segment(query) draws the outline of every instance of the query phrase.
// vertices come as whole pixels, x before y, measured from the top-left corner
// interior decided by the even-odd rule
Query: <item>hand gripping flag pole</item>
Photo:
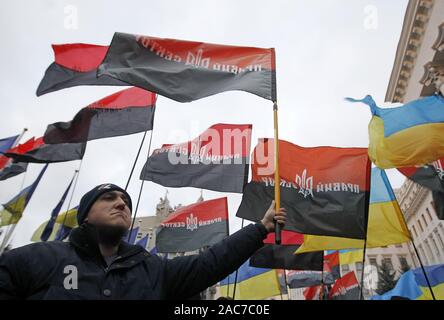
[[[278,126],[278,108],[277,101],[274,101],[273,107],[274,117],[274,154],[275,176],[275,197],[276,213],[280,208],[280,186],[279,163],[279,149]],[[275,221],[275,243],[279,245],[281,242],[281,228],[280,224]]]

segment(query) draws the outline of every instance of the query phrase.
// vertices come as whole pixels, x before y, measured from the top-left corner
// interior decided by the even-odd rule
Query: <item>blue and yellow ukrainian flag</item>
[[[249,260],[247,260],[238,270],[236,289],[234,299],[237,300],[259,300],[278,295],[281,293],[276,270],[263,268],[249,267]],[[221,296],[229,297],[233,297],[234,287],[236,272],[234,272],[220,282]]]
[[[399,107],[391,108],[379,108],[371,96],[367,96],[361,100],[346,98],[350,102],[361,102],[369,105],[372,113],[372,118],[369,125],[369,146],[368,151],[370,159],[379,167],[384,169],[400,167],[408,167],[418,165],[425,165],[434,161],[444,156],[444,98],[438,94],[415,100]]]
[[[367,235],[367,248],[373,248],[402,243],[410,241],[410,234],[405,224],[400,207],[396,199],[385,171],[376,167],[372,169],[370,195],[369,215]],[[324,250],[335,250],[344,249],[363,248],[364,244],[364,240],[345,238],[324,236],[304,235],[304,243],[298,249],[296,253],[310,252]]]
[[[57,216],[56,221],[53,228],[51,233],[47,241],[62,240],[66,237],[64,236],[57,237],[61,234],[65,234],[70,232],[70,230],[78,226],[77,219],[77,212],[78,206],[77,206],[67,211],[62,213]],[[49,221],[45,221],[35,230],[31,238],[31,241],[36,242],[40,242],[43,231],[47,225]]]
[[[391,290],[381,295],[376,295],[371,298],[373,300],[389,300],[394,296],[404,297],[413,300],[433,300],[432,296],[425,277],[422,268],[418,268],[405,272],[399,279],[395,287]],[[444,300],[444,264],[440,264],[438,265],[428,266],[424,267],[436,300]]]
[[[10,201],[3,205],[4,209],[0,211],[0,215],[1,219],[0,226],[4,226],[8,225],[15,224],[20,220],[25,209],[35,190],[47,168],[49,164],[46,164],[38,176],[34,183],[24,189]]]

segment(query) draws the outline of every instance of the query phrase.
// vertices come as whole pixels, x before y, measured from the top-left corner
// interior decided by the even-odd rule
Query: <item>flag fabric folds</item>
[[[127,86],[129,84],[107,76],[97,77],[97,69],[105,56],[109,46],[104,46],[91,44],[75,43],[69,44],[52,45],[55,57],[55,61],[47,69],[43,78],[40,83],[36,92],[37,96],[71,87],[83,85],[99,85],[122,86]]]
[[[398,170],[408,178],[414,182],[419,184],[424,187],[432,191],[432,194],[434,206],[437,215],[440,220],[444,220],[444,170],[443,168],[444,158],[441,158],[427,165],[419,167],[410,167],[398,168]]]
[[[281,206],[287,209],[287,222],[285,228],[298,233],[346,237],[360,239],[364,239],[366,220],[368,216],[369,187],[370,179],[370,165],[366,148],[343,148],[327,147],[305,148],[280,140],[279,145],[279,161],[281,185]],[[274,198],[274,139],[261,139],[253,152],[252,175],[252,181],[245,186],[242,201],[236,215],[239,217],[258,222]]]
[[[329,293],[329,298],[335,300],[359,300],[360,296],[360,287],[356,277],[354,271],[350,271],[342,277],[337,280]]]
[[[13,160],[7,164],[3,169],[0,169],[0,181],[2,181],[18,175],[22,173],[26,172],[28,164],[29,163],[21,162],[17,162]]]
[[[348,101],[355,102],[362,102],[370,106],[372,114],[372,118],[369,125],[369,157],[376,166],[385,169],[399,167],[405,167],[428,164],[444,156],[444,98],[439,95],[434,95],[412,101],[402,106],[393,108],[379,108],[371,96],[367,96],[361,100],[347,98]]]
[[[324,275],[324,283],[327,284],[333,284],[336,280],[336,279],[340,278],[340,258],[338,250],[324,256],[324,267],[323,271]]]
[[[57,240],[61,241],[65,239],[73,228],[78,227],[76,216],[77,216],[77,211],[78,205],[77,207],[72,208],[65,212],[61,213],[57,216],[53,227],[51,233],[46,241],[52,241]],[[38,242],[42,241],[41,236],[49,221],[45,221],[35,230],[31,238],[31,242]]]
[[[4,156],[3,153],[13,147],[17,140],[19,136],[18,136],[7,137],[9,138],[0,139],[0,181],[13,177],[26,171],[27,167],[27,163],[22,163],[14,161],[8,157]]]
[[[322,285],[317,285],[306,288],[303,292],[303,294],[305,298],[305,300],[320,300],[321,291]]]
[[[352,264],[363,261],[363,249],[341,249],[343,250],[339,250],[339,262],[341,265],[348,264]]]
[[[18,136],[14,136],[6,138],[0,139],[0,170],[4,168],[10,160],[8,157],[3,156],[3,153],[12,148],[16,141],[19,136],[17,135]]]
[[[8,202],[5,204],[3,204],[3,209],[0,213],[1,221],[0,226],[15,224],[20,220],[27,205],[47,168],[48,165],[45,165],[34,182],[29,186],[20,191],[21,192]]]
[[[136,242],[136,245],[138,245],[145,249],[147,248],[148,242],[148,235],[145,236]]]
[[[169,252],[184,252],[191,251],[215,244],[228,236],[228,214],[227,197],[205,201],[178,208],[174,213],[161,223],[157,230],[156,239],[156,243],[157,251],[162,253]]]
[[[46,225],[45,228],[42,233],[41,238],[42,241],[47,241],[51,234],[53,230],[54,226],[56,222],[56,219],[64,203],[72,184],[74,180],[74,176],[70,182],[67,188],[63,194],[61,198],[52,212],[51,215],[50,219]]]
[[[402,243],[410,241],[410,234],[406,225],[400,208],[384,169],[372,168],[369,212],[366,247],[373,248]],[[355,248],[363,248],[364,244],[363,240],[335,237],[308,235],[304,235],[304,242],[297,252],[300,253],[324,250],[331,250]]]
[[[160,149],[156,149],[146,162],[140,175],[140,179],[154,182],[167,187],[194,187],[216,191],[241,193],[248,179],[248,168],[252,126],[248,124],[215,124],[203,132],[199,137],[184,143],[172,145],[163,145]]]
[[[433,300],[431,293],[422,269],[417,267],[416,269],[412,269],[404,273],[399,279],[395,287],[391,290],[381,295],[376,295],[371,297],[372,300],[391,300],[393,296],[407,298],[411,300]],[[438,300],[444,300],[444,264],[437,264],[439,265],[427,266],[424,267],[435,297]]]
[[[130,230],[129,235],[127,232],[127,234],[123,236],[123,240],[129,243],[130,244],[135,244],[137,236],[139,231],[139,227],[137,227]]]
[[[322,284],[322,272],[318,271],[302,270],[296,271],[298,270],[288,270],[287,273],[287,280],[289,288],[295,289],[296,288],[304,288]]]
[[[7,151],[5,155],[12,158],[17,161],[32,163],[45,163],[62,162],[82,159],[84,155],[86,147],[86,143],[70,143],[50,144],[46,144],[43,137],[38,138],[36,139],[33,137],[26,142],[15,147]]]
[[[276,102],[275,50],[249,47],[240,47],[153,37],[120,33],[115,33],[106,56],[98,70],[99,79],[103,76],[110,76],[114,78],[159,94],[180,102],[188,102],[229,90],[239,90],[248,92]]]
[[[132,87],[113,94],[93,103],[79,111],[72,121],[52,123],[48,126],[44,136],[44,141],[48,144],[71,143],[78,143],[96,139],[126,135],[151,130],[153,126],[154,115],[156,99],[156,95],[148,91],[136,87]]]
[[[220,282],[220,286],[221,296],[229,297],[233,297],[233,292],[234,294],[234,300],[260,300],[281,294],[280,293],[280,288],[276,271],[272,269],[251,267],[249,259],[238,269],[237,278],[236,280],[236,271],[231,274]],[[237,279],[236,289],[234,293],[234,287]]]
[[[299,255],[295,255],[294,253],[303,241],[303,235],[298,233],[285,230],[282,230],[281,239],[281,245],[275,245],[275,234],[270,232],[264,242],[264,246],[256,251],[250,258],[251,266],[265,268],[297,270],[322,270],[323,258],[323,252],[316,252]]]

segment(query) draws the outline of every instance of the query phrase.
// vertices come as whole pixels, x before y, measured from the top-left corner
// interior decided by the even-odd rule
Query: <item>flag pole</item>
[[[12,147],[13,147],[17,146],[20,141],[28,129],[26,128],[24,128],[22,132],[17,138]]]
[[[280,186],[279,163],[279,148],[278,125],[278,108],[277,101],[274,101],[273,105],[274,121],[274,153],[275,175],[274,179],[275,181],[275,186],[274,190],[275,196],[275,207],[277,212],[280,208]],[[275,221],[275,243],[279,245],[281,244],[281,228],[280,224]]]
[[[233,295],[233,300],[235,300],[235,295],[237,283],[238,273],[239,268],[236,269],[235,278],[234,284]],[[244,226],[244,219],[242,219],[241,228],[245,227]]]
[[[73,198],[74,193],[76,189],[77,183],[79,179],[80,174],[82,165],[83,163],[83,159],[85,155],[87,147],[88,146],[86,142],[82,158],[80,160],[79,166],[77,170],[76,169],[77,175],[76,180],[75,180],[70,199],[68,203],[68,207],[66,213],[70,208],[71,202]],[[62,232],[63,228],[65,225],[67,214],[65,214],[65,216],[59,230]]]
[[[429,279],[427,275],[423,264],[418,251],[414,242],[412,234],[410,230],[407,226],[407,222],[406,222],[404,214],[402,212],[401,208],[399,208],[402,214],[402,220],[404,221],[404,225],[405,225],[409,233],[410,239],[415,252],[421,267],[423,273],[425,278],[430,292],[433,299],[434,300],[436,300],[435,296],[430,283]]]
[[[286,275],[286,269],[282,270],[284,271],[284,279],[287,292],[288,300],[292,300],[290,298],[290,287],[289,287]],[[281,296],[282,298],[282,295]]]
[[[365,219],[364,224],[365,222],[364,231],[364,238],[363,259],[362,265],[361,280],[360,296],[359,300],[364,300],[363,292],[364,274],[364,270],[366,254],[367,236],[368,229],[369,209],[370,201],[371,175],[372,177],[371,171],[372,173],[371,163],[369,163],[367,167],[367,175],[365,175],[369,178],[367,179],[366,188],[368,192],[365,193],[365,202],[366,206],[365,211]]]
[[[425,270],[424,266],[420,257],[418,251],[414,242],[413,237],[411,237],[411,242],[413,246],[414,250],[416,254],[422,270],[424,275],[430,292],[432,296],[433,300],[436,300],[436,298],[433,291],[428,277]]]
[[[4,231],[4,236],[1,243],[0,248],[0,255],[2,254],[4,250],[7,246],[12,232],[14,231],[15,227],[14,227],[16,224],[11,225],[10,223],[6,228],[7,230]],[[23,177],[19,191],[19,193],[23,190],[26,177],[27,173],[27,169],[24,173]],[[23,134],[27,129],[25,128],[23,132],[20,136],[20,137],[24,135]],[[19,138],[18,138],[15,143],[16,145],[19,141]],[[15,209],[16,209],[17,203],[16,201],[15,205]]]
[[[12,227],[11,225],[8,225],[7,230],[4,231],[4,234],[1,245],[0,246],[0,254],[2,253],[4,249],[7,245],[5,242],[7,239]],[[18,144],[28,129],[27,128],[23,128],[22,132],[18,136],[12,145],[11,149],[12,148],[18,145]],[[20,189],[20,191],[23,190],[24,182],[26,177],[27,169],[24,174],[24,175]],[[11,159],[8,161],[12,161]]]
[[[323,254],[322,268],[321,273],[321,281],[320,296],[320,300],[324,300],[324,263],[325,265],[324,256],[324,251]]]
[[[67,208],[65,212],[65,216],[64,217],[61,225],[59,229],[59,232],[62,232],[67,218],[68,212],[70,209],[71,204],[76,187],[82,164],[83,158],[82,158],[79,165],[78,169],[75,170],[74,175],[75,180],[74,183],[69,201],[68,200]],[[62,240],[63,242],[63,239],[59,239]]]
[[[127,191],[127,189],[129,185],[131,179],[137,162],[143,145],[145,140],[146,135],[148,130],[146,130],[143,135],[138,151],[133,164],[131,171],[129,176],[124,190]]]
[[[139,205],[141,196],[143,189],[145,180],[142,180],[140,187],[137,201],[136,206],[134,213],[134,216],[132,217],[132,221],[130,229],[128,235],[128,241],[130,240],[131,232],[133,231],[135,220],[136,218]],[[151,132],[148,149],[147,154],[147,158],[149,158],[151,147],[153,134],[153,130],[151,130]]]

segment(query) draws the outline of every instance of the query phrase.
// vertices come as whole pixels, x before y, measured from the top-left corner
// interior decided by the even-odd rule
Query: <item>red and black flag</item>
[[[324,283],[327,284],[333,284],[336,280],[336,279],[340,278],[340,268],[339,251],[337,250],[332,253],[328,254],[324,256],[324,271],[323,269],[324,277]]]
[[[106,76],[97,78],[97,69],[103,60],[109,47],[106,46],[78,43],[70,44],[52,45],[55,57],[55,61],[47,69],[43,78],[40,83],[36,93],[39,96],[48,93],[71,87],[83,85],[98,85],[121,86],[128,86],[128,84],[113,78]]]
[[[273,48],[267,49],[260,48],[231,46],[153,37],[120,33],[115,33],[105,58],[98,69],[98,77],[110,76],[138,87],[146,89],[180,102],[188,102],[226,91],[239,90],[248,92],[269,100],[276,101],[275,53]]]
[[[321,300],[321,297],[322,285],[314,285],[316,286],[311,286],[307,288],[303,291],[303,294],[305,298],[305,300]]]
[[[89,105],[78,112],[72,121],[66,122],[57,122],[48,126],[44,136],[44,141],[49,144],[68,143],[85,142],[89,140],[126,135],[141,132],[152,129],[155,109],[156,98],[156,94],[150,92],[136,87],[132,87],[115,93]]]
[[[15,147],[7,151],[5,155],[19,162],[36,163],[45,163],[62,162],[82,159],[86,148],[86,143],[71,143],[49,144],[45,144],[43,137],[41,137],[36,139],[33,137],[26,142]]]
[[[435,209],[437,215],[440,220],[444,220],[444,170],[443,166],[444,162],[444,158],[441,158],[428,165],[419,167],[408,167],[398,168],[399,171],[414,182],[419,184],[424,187],[432,191],[433,201]]]
[[[248,167],[250,150],[252,125],[248,124],[239,125],[231,124],[215,124],[209,128],[198,137],[191,141],[174,145],[163,145],[160,149],[156,149],[148,159],[140,175],[140,179],[151,181],[167,187],[194,187],[216,191],[241,193],[248,180]]]
[[[350,271],[350,272],[346,274],[341,278],[337,279],[331,290],[329,294],[329,298],[335,300],[359,300],[360,296],[360,287],[357,279],[355,275],[354,271]]]
[[[323,251],[319,252],[313,252],[301,254],[294,254],[295,252],[303,242],[303,235],[292,231],[283,230],[281,237],[281,245],[275,245],[275,233],[270,233],[264,241],[264,246],[255,252],[250,259],[250,266],[262,268],[304,270],[322,270],[323,258]]]
[[[280,140],[279,145],[279,159],[281,195],[281,206],[287,209],[287,222],[285,228],[299,233],[360,239],[365,239],[365,228],[368,215],[370,175],[370,164],[366,148],[347,148],[325,147],[305,148]],[[253,152],[252,173],[252,181],[245,186],[242,201],[237,213],[238,217],[254,221],[258,221],[262,219],[263,212],[267,210],[274,197],[274,139],[261,139]]]
[[[175,213],[162,222],[158,229],[156,236],[156,246],[158,252],[184,252],[191,251],[215,244],[228,236],[228,216],[227,197],[205,201],[200,202],[177,209]]]
[[[10,158],[3,155],[6,152],[16,144],[19,138],[19,134],[15,136],[8,137],[6,138],[0,139],[0,181],[13,177],[22,173],[26,171],[28,163],[24,163],[16,162]]]

